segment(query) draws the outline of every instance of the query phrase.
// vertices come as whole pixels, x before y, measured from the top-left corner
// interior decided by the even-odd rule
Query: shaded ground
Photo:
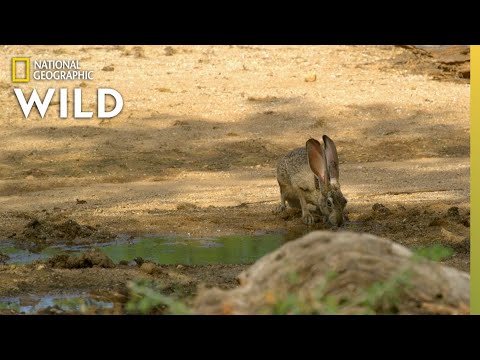
[[[298,215],[290,212],[283,216],[273,214],[279,197],[275,174],[275,162],[286,152],[305,143],[309,136],[320,137],[324,132],[336,141],[340,157],[342,189],[349,201],[350,230],[385,236],[410,247],[439,243],[451,245],[456,252],[446,263],[465,271],[469,270],[469,86],[465,48],[446,54],[386,46],[330,46],[308,47],[276,46],[223,46],[133,47],[129,46],[23,47],[7,46],[2,49],[0,63],[9,64],[11,56],[30,56],[36,59],[79,59],[82,68],[94,71],[94,82],[37,83],[17,84],[19,88],[30,89],[34,86],[42,93],[48,87],[83,87],[84,109],[95,111],[97,87],[112,87],[123,95],[125,105],[121,114],[112,120],[58,120],[58,105],[53,105],[43,120],[36,114],[25,120],[13,94],[8,66],[0,66],[0,135],[2,142],[0,153],[0,240],[21,236],[28,224],[36,220],[50,224],[62,224],[70,220],[105,233],[135,235],[149,233],[191,234],[198,237],[282,230],[301,234],[308,230]],[[51,274],[62,277],[63,287],[111,288],[137,275],[138,269],[56,269],[47,276],[30,267],[11,269],[7,266],[0,269],[0,296],[10,295],[12,286],[25,283],[24,291],[51,291],[58,282]],[[245,267],[225,266],[226,280],[215,278],[212,283],[227,285]],[[211,267],[196,267],[195,283],[209,278]],[[387,211],[371,210],[376,203],[386,206]],[[451,207],[458,207],[458,215],[448,213]]]

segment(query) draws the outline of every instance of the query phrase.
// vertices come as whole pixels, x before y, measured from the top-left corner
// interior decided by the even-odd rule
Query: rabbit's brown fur
[[[323,135],[324,145],[313,139],[308,140],[305,147],[295,149],[277,162],[277,180],[280,186],[281,200],[279,211],[285,210],[287,201],[290,207],[301,208],[303,221],[309,225],[314,224],[314,218],[306,204],[311,204],[315,206],[329,223],[335,226],[341,226],[344,220],[344,211],[347,201],[341,192],[339,180],[339,163],[335,144],[328,136]]]

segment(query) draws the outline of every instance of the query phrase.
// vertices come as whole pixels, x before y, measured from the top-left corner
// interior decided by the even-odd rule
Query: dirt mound
[[[371,235],[346,232],[336,233],[324,231],[316,231],[289,243],[259,260],[255,264],[239,275],[240,287],[226,292],[218,289],[204,290],[199,294],[195,305],[198,313],[209,314],[310,313],[339,313],[348,314],[374,313],[381,314],[390,313],[409,314],[468,313],[470,292],[470,276],[466,273],[416,256],[406,248],[388,240]]]
[[[68,244],[80,244],[83,242],[102,242],[109,241],[115,238],[115,235],[106,231],[97,229],[88,225],[82,225],[71,219],[65,221],[60,223],[53,222],[46,220],[33,219],[25,226],[21,234],[14,236],[18,247],[27,249],[33,252],[40,251],[45,247],[51,244],[60,242]]]
[[[55,256],[47,261],[47,264],[51,267],[56,268],[69,269],[90,268],[94,267],[109,268],[114,268],[115,265],[111,259],[106,255],[98,251],[94,251],[83,253],[79,256],[64,254],[60,254]]]
[[[470,214],[469,210],[460,209],[455,206],[442,211],[429,209],[428,207],[410,206],[407,208],[402,205],[388,208],[383,204],[377,203],[372,206],[370,211],[366,212],[355,218],[361,225],[357,227],[353,225],[349,229],[360,232],[367,232],[379,236],[387,237],[403,245],[414,248],[420,245],[429,245],[440,244],[452,248],[456,253],[468,255],[470,250]],[[422,244],[420,244],[414,239],[423,238]]]
[[[444,80],[469,83],[470,79],[470,48],[466,46],[433,47],[425,48],[420,48],[408,45],[404,45],[399,47],[406,48],[407,51],[399,55],[395,60],[395,65],[406,65],[411,67],[411,71],[418,73],[427,74],[436,80]]]

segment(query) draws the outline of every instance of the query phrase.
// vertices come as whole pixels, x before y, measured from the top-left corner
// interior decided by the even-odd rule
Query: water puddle
[[[73,246],[59,245],[48,247],[37,253],[26,250],[16,248],[14,243],[4,241],[0,242],[0,252],[9,257],[3,262],[14,264],[24,264],[39,260],[45,260],[60,253],[77,254],[95,248],[103,252],[116,263],[123,261],[131,262],[138,257],[161,264],[203,265],[208,264],[243,264],[252,263],[266,254],[276,249],[290,239],[298,237],[298,234],[288,236],[284,234],[263,234],[261,235],[243,235],[222,237],[206,239],[197,239],[178,237],[149,236],[132,240],[120,239],[109,243],[90,245]]]
[[[102,309],[113,309],[113,303],[108,301],[96,299],[87,294],[81,293],[73,293],[71,294],[60,294],[40,296],[36,295],[18,297],[6,298],[0,299],[0,307],[4,309],[10,309],[19,314],[35,314],[39,311],[47,309],[55,309],[51,312],[62,314],[60,313],[80,313],[85,309],[89,308]]]

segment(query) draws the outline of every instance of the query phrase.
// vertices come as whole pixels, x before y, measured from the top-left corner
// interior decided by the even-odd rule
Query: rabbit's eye
[[[332,206],[332,201],[329,199],[327,199],[327,205],[330,209]]]

